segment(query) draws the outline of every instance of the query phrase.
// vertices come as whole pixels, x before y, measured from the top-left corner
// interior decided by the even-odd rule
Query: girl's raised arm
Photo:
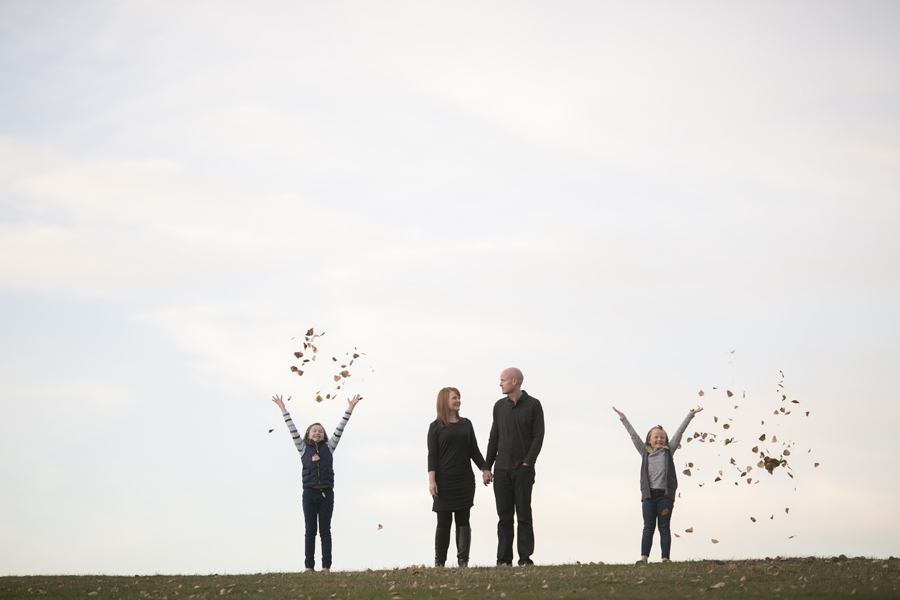
[[[329,440],[327,444],[333,454],[340,440],[346,425],[356,405],[362,398],[362,397],[357,394],[352,399],[348,399],[348,408],[345,412],[333,435]]]
[[[634,430],[624,414],[613,406],[613,410],[619,415],[621,421],[625,427],[629,434],[635,447],[640,454],[646,451],[646,444]]]
[[[696,409],[692,409],[685,418],[679,427],[669,441],[669,449],[672,454],[677,450],[686,428],[695,415],[703,410],[702,406]]]
[[[301,456],[303,455],[306,447],[302,437],[297,430],[291,418],[289,413],[286,409],[283,401],[281,395],[271,397],[273,402],[279,407],[283,415],[286,424],[292,437],[295,446]]]

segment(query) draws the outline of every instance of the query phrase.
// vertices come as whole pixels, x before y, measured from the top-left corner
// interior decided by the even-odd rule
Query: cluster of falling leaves
[[[350,368],[357,359],[364,355],[354,347],[353,352],[346,352],[340,361],[337,356],[332,356],[331,360],[336,372],[333,376],[333,380],[336,385],[333,389],[327,386],[317,391],[315,401],[319,402],[332,399],[346,382],[347,378],[351,377]],[[310,369],[316,361],[319,351],[315,342],[319,338],[324,336],[324,332],[316,333],[313,327],[305,333],[302,350],[294,351],[293,356],[301,363],[290,367],[290,371],[302,377],[306,371]],[[338,368],[337,363],[342,363]],[[322,392],[325,392],[324,398]]]
[[[716,484],[734,476],[734,486],[740,486],[741,479],[748,485],[760,484],[763,470],[770,476],[776,476],[783,473],[794,480],[793,470],[789,462],[796,443],[790,440],[779,442],[777,435],[769,435],[765,430],[752,442],[756,444],[749,450],[755,458],[738,461],[733,456],[729,458],[729,466],[717,470],[717,475],[712,483]],[[697,431],[687,438],[684,443],[694,442],[713,444],[720,443],[725,447],[740,441],[735,436],[727,437],[729,431],[735,423],[735,417],[726,416],[721,419],[714,414],[713,425],[721,427],[724,433],[716,431]],[[779,424],[771,421],[783,419],[791,415],[810,417],[810,411],[798,410],[799,400],[793,399],[789,400],[785,391],[783,371],[779,371],[781,378],[775,391],[780,398],[777,405],[773,406],[773,417],[770,421],[770,425]],[[692,476],[693,462],[687,462],[682,473],[686,476]],[[730,390],[725,389],[725,395],[728,400],[736,395]],[[741,404],[734,404],[730,411],[739,410]],[[685,533],[693,533],[693,527],[685,529]],[[699,397],[706,396],[705,391],[699,390]],[[742,402],[746,400],[746,392],[741,393]],[[759,427],[765,427],[766,421],[762,420]],[[757,519],[751,515],[751,522],[756,523]],[[719,540],[711,539],[712,544],[718,544]],[[787,507],[784,514],[789,514],[791,508]],[[758,459],[754,470],[753,460]],[[697,484],[702,488],[707,482]],[[818,467],[820,463],[816,462],[813,467]],[[774,513],[769,518],[774,521]],[[807,453],[812,453],[810,448]],[[788,539],[795,537],[791,535]]]

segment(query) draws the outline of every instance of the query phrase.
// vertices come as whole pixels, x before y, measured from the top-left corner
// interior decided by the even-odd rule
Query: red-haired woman
[[[460,416],[460,392],[455,388],[447,387],[440,390],[437,397],[437,419],[430,424],[427,438],[428,450],[429,490],[433,498],[433,511],[437,513],[437,524],[435,538],[435,567],[444,567],[450,542],[451,525],[455,514],[456,526],[456,541],[459,567],[467,567],[471,542],[471,530],[469,522],[470,509],[473,505],[476,484],[470,461],[481,471],[484,466],[484,458],[478,446],[473,427],[470,421]]]

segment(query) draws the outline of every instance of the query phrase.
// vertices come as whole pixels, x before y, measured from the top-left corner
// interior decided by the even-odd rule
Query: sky
[[[428,492],[426,435],[440,388],[453,385],[485,451],[502,369],[515,365],[525,373],[524,390],[541,401],[548,423],[533,496],[537,563],[632,562],[640,553],[639,458],[611,406],[623,411],[641,434],[659,422],[672,433],[691,408],[704,406],[686,433],[716,433],[717,442],[686,441],[675,455],[681,493],[673,512],[673,560],[839,555],[885,557],[900,553],[892,445],[900,415],[895,372],[900,330],[900,206],[900,6],[891,2],[622,3],[470,2],[34,2],[3,0],[0,14],[0,575],[298,572],[303,563],[302,465],[271,395],[283,393],[298,427],[321,421],[330,433],[352,394],[363,395],[335,455],[334,569],[352,570],[432,563],[434,517]],[[495,562],[496,518],[492,490],[479,485],[472,511],[472,565]],[[313,401],[333,375],[329,360],[363,351],[336,400]],[[317,366],[298,378],[289,369],[309,327],[322,331]],[[757,467],[753,446],[790,460],[770,475]]]

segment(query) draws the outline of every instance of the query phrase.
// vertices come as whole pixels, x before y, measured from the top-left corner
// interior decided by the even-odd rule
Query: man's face
[[[502,393],[507,394],[511,393],[515,390],[517,381],[509,372],[505,371],[501,373],[500,380],[500,385]]]

